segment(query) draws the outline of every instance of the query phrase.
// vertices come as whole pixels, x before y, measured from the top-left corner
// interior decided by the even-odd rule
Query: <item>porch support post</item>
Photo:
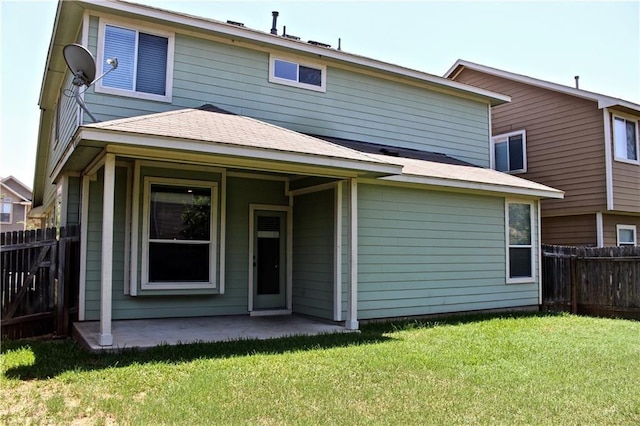
[[[334,307],[333,311],[334,321],[342,321],[342,258],[343,251],[342,253],[343,211],[343,182],[338,182],[335,187],[335,224],[334,247]]]
[[[112,286],[113,254],[114,204],[115,182],[115,154],[106,154],[104,168],[103,218],[102,219],[102,250],[101,273],[101,298],[100,321],[100,329],[99,344],[102,346],[109,346],[113,345],[113,339],[111,327],[112,313]]]
[[[357,330],[359,326],[357,316],[358,278],[358,204],[357,206],[358,193],[357,178],[349,178],[350,189],[349,193],[350,197],[349,208],[349,231],[350,235],[349,240],[349,259],[350,271],[349,290],[347,294],[347,318],[345,324],[346,329]]]

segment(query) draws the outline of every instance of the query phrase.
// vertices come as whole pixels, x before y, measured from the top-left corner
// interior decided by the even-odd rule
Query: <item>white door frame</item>
[[[251,316],[266,315],[291,314],[292,310],[292,264],[293,256],[292,251],[293,247],[292,224],[292,211],[291,206],[258,204],[249,204],[249,233],[248,278],[248,310]],[[254,301],[254,267],[253,269],[255,230],[255,211],[276,211],[285,212],[286,216],[286,299],[286,309],[254,311],[253,307]]]

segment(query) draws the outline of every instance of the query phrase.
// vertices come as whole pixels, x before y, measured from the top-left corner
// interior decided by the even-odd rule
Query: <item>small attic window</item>
[[[310,90],[326,92],[326,66],[307,62],[278,57],[270,55],[269,82],[279,84],[287,85]]]

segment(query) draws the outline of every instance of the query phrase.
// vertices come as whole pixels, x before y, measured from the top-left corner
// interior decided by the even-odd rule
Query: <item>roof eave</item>
[[[126,145],[162,149],[175,149],[178,145],[181,150],[196,153],[240,157],[244,158],[274,161],[348,170],[370,177],[390,176],[402,173],[402,166],[398,164],[359,160],[293,152],[251,147],[240,146],[221,142],[217,143],[205,142],[188,139],[183,139],[104,129],[81,127],[76,136],[76,146],[80,144],[85,140],[100,142],[107,144]]]
[[[81,25],[84,9],[78,2],[70,1],[60,1],[57,8],[43,74],[38,104],[43,109],[50,108],[53,104],[57,95],[58,88],[67,71],[67,67],[62,54],[62,47],[67,44],[75,42]],[[64,25],[60,24],[62,19],[64,20]]]
[[[473,95],[489,103],[493,106],[510,102],[510,97],[505,95],[457,82],[438,76],[377,60],[335,49],[320,47],[301,41],[293,40],[254,29],[232,25],[223,22],[120,0],[81,0],[76,3],[83,4],[86,8],[97,9],[103,9],[107,8],[122,13],[142,15],[146,17],[171,24],[195,28],[205,31],[209,31],[259,44],[294,50],[320,56],[352,65],[360,66],[415,79],[431,85],[461,93],[467,96]]]
[[[614,106],[619,106],[640,112],[640,105],[620,99],[608,96],[547,81],[482,65],[459,59],[442,76],[449,79],[453,79],[465,68],[507,79],[535,86],[592,101],[597,102],[599,109]]]
[[[564,192],[550,187],[548,189],[540,188],[527,188],[516,186],[486,183],[473,181],[411,175],[406,174],[404,175],[385,177],[380,180],[396,182],[409,183],[467,190],[478,192],[501,194],[506,194],[514,196],[523,196],[537,198],[545,198],[560,199],[564,198]]]

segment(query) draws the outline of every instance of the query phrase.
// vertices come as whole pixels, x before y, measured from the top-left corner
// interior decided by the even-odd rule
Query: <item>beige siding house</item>
[[[459,59],[445,75],[448,79],[511,96],[512,102],[492,107],[492,144],[491,167],[565,191],[564,199],[542,200],[542,242],[551,244],[605,246],[626,245],[639,245],[638,234],[640,227],[640,105],[619,99],[541,80],[465,61]]]
[[[5,178],[0,178],[0,232],[4,232],[21,231],[26,229],[27,221],[27,212],[30,210],[32,195],[31,189],[17,179],[13,176],[9,176]]]

